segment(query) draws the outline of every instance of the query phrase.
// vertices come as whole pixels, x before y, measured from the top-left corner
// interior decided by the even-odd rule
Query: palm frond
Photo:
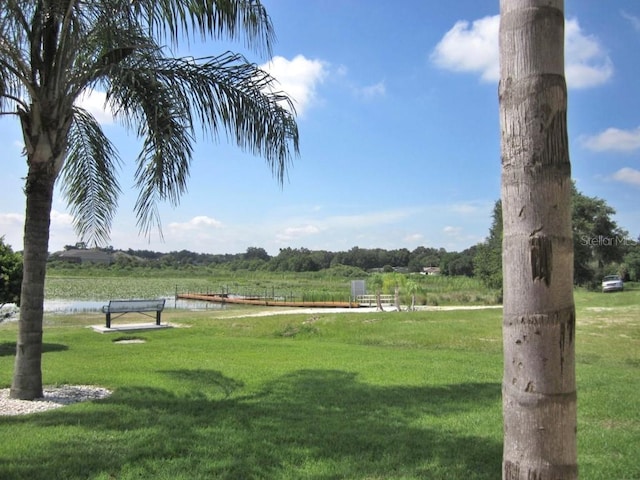
[[[137,160],[138,165],[135,176],[135,183],[139,193],[135,208],[138,219],[138,228],[147,235],[153,226],[159,226],[158,203],[166,200],[176,205],[186,188],[194,138],[188,103],[175,92],[171,87],[157,78],[156,67],[157,58],[150,52],[150,56],[146,57],[144,62],[136,62],[132,69],[120,64],[113,67],[110,86],[107,99],[114,108],[114,115],[121,120],[130,129],[136,129],[138,136],[144,139],[143,148]]]
[[[246,151],[264,157],[281,184],[293,156],[298,154],[298,132],[292,103],[284,93],[273,91],[274,79],[241,56],[230,53],[201,59],[168,59],[159,42],[168,39],[176,46],[179,39],[190,41],[194,37],[244,39],[249,47],[269,54],[274,37],[273,26],[260,0],[51,0],[47,1],[5,0],[9,8],[14,7],[22,14],[0,16],[0,63],[0,93],[0,109],[24,99],[26,103],[18,109],[30,115],[30,102],[46,105],[57,113],[60,127],[66,127],[74,101],[88,88],[104,89],[115,116],[143,140],[142,150],[137,158],[135,185],[139,190],[136,212],[140,230],[148,234],[152,226],[159,225],[158,203],[166,201],[176,204],[185,191],[196,133],[203,133],[216,139],[225,136]],[[76,108],[69,138],[60,137],[59,151],[69,150],[60,180],[76,220],[75,227],[79,234],[95,242],[106,241],[119,191],[113,168],[118,158],[96,121],[87,113]]]
[[[107,242],[119,195],[121,191],[118,184],[117,175],[120,160],[116,151],[93,116],[81,108],[75,107],[74,117],[69,136],[69,149],[65,164],[58,179],[74,220],[74,228],[81,239],[91,244],[103,244]]]
[[[136,185],[140,192],[136,206],[139,229],[147,235],[153,226],[159,225],[157,205],[161,200],[176,204],[186,188],[196,125],[200,125],[204,133],[216,138],[222,133],[246,151],[264,157],[281,184],[292,157],[298,153],[298,130],[292,113],[293,105],[286,95],[270,90],[274,79],[241,56],[229,53],[205,59],[167,59],[159,55],[160,51],[149,49],[144,56],[139,50],[134,56],[112,66],[110,87],[108,97],[116,115],[130,128],[138,127],[137,134],[145,139],[143,150],[138,158]]]
[[[172,86],[172,90],[191,106],[190,111],[204,130],[217,137],[222,131],[241,148],[253,154],[264,157],[281,183],[291,158],[299,152],[299,137],[294,115],[295,110],[291,100],[286,94],[273,90],[274,78],[249,62],[243,56],[228,52],[220,56],[194,60],[176,59],[166,59],[158,70],[159,79]]]
[[[28,24],[20,8],[22,3],[15,0],[8,0],[6,5],[7,13],[0,14],[0,112],[7,113],[14,104],[24,103],[23,98],[27,92],[27,88],[29,84],[31,70],[28,53],[23,47],[26,43]]]
[[[259,53],[270,55],[275,37],[273,26],[266,10],[259,0],[138,0],[131,3],[132,11],[143,19],[143,23],[149,26],[151,35],[157,33],[170,39],[173,44],[177,44],[179,38],[183,38],[191,32],[199,33],[201,37],[226,38],[237,40],[244,38],[246,46]]]

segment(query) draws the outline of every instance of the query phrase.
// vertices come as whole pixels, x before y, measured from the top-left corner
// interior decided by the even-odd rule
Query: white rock
[[[68,405],[85,401],[107,398],[112,392],[106,388],[86,385],[65,385],[57,387],[46,387],[43,389],[44,397],[33,401],[13,399],[9,397],[10,389],[0,389],[0,416],[7,416],[20,415],[41,412],[62,407]]]

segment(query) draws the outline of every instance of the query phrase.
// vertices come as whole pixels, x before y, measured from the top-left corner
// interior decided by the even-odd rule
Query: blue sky
[[[278,36],[271,59],[258,57],[240,44],[190,44],[189,56],[215,55],[230,49],[242,53],[271,72],[296,102],[302,150],[281,188],[263,159],[249,155],[223,140],[199,139],[193,159],[189,188],[178,206],[161,206],[163,240],[155,231],[149,238],[138,234],[134,215],[133,164],[140,144],[103,110],[100,91],[82,100],[97,116],[125,162],[119,174],[123,193],[109,243],[114,247],[168,251],[185,249],[205,253],[241,253],[251,246],[262,247],[274,256],[283,247],[344,251],[353,247],[394,249],[424,246],[460,251],[483,240],[488,232],[493,204],[500,196],[499,129],[497,87],[499,1],[478,0],[438,1],[426,0],[264,0]],[[635,238],[640,234],[640,91],[637,78],[640,41],[640,5],[637,0],[566,0],[566,71],[569,88],[569,133],[573,176],[583,194],[604,198],[617,212],[615,220]],[[0,140],[4,148],[3,174],[0,178],[0,235],[17,250],[21,250],[24,213],[23,177],[27,173],[17,121],[12,116],[0,118]],[[57,191],[52,216],[50,252],[77,241],[63,196]]]

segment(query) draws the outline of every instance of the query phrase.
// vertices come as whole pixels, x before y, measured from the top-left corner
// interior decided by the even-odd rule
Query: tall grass
[[[432,276],[418,275],[420,276],[412,276],[412,279],[417,279],[420,289],[416,300],[418,304],[425,305],[461,305],[465,304],[478,305],[492,305],[501,303],[500,292],[485,287],[479,279],[462,276],[446,276],[442,275]]]
[[[122,344],[118,334],[100,335],[85,327],[102,321],[101,315],[48,316],[45,333],[44,378],[48,384],[96,384],[115,390],[111,398],[24,417],[0,417],[0,478],[5,479],[306,479],[494,479],[500,476],[502,434],[500,388],[502,372],[501,312],[494,309],[469,311],[289,314],[263,317],[241,317],[245,309],[203,312],[167,311],[164,319],[182,328],[133,334],[146,343]],[[640,363],[640,290],[631,289],[621,294],[578,292],[577,367],[579,394],[579,461],[582,480],[640,478],[636,447],[640,444],[640,400],[637,392]],[[16,329],[12,323],[0,325],[0,388],[10,385]]]

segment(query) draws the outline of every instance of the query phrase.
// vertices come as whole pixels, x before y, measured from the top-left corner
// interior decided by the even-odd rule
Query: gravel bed
[[[0,416],[9,416],[22,415],[46,411],[81,402],[106,398],[111,395],[111,391],[105,388],[86,385],[63,385],[58,387],[46,387],[43,389],[44,397],[31,401],[13,399],[9,398],[10,389],[0,389]]]

